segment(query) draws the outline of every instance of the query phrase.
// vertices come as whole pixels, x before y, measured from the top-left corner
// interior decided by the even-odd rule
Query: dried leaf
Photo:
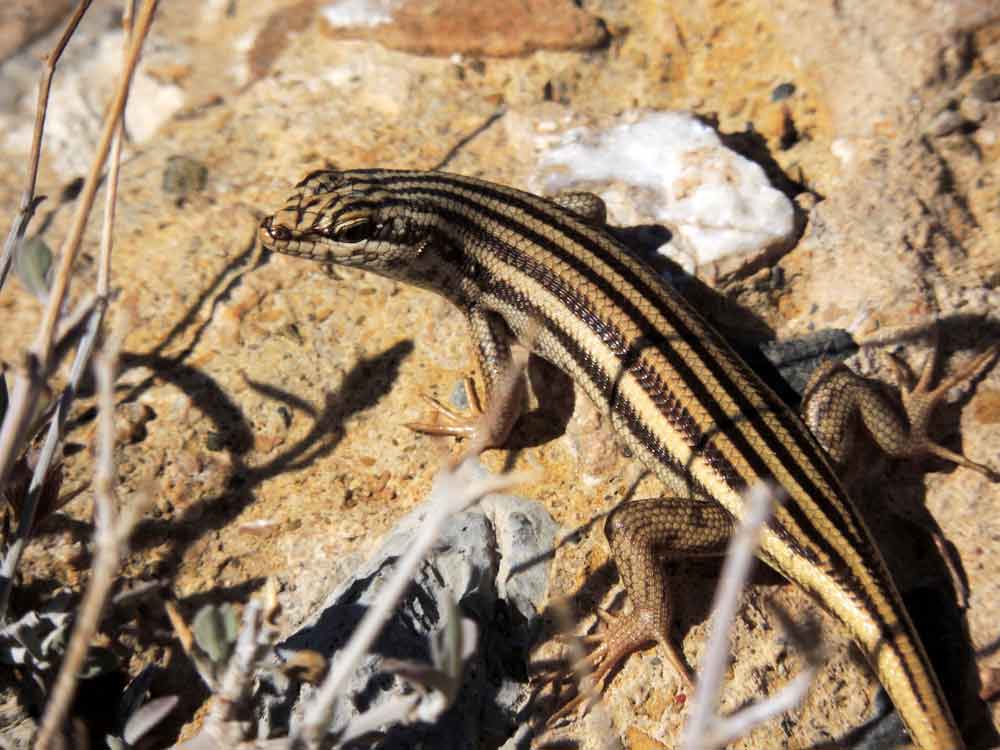
[[[475,649],[478,631],[474,622],[461,616],[459,609],[446,592],[438,601],[443,628],[438,638],[431,641],[432,664],[428,665],[410,661],[387,659],[383,660],[382,669],[396,674],[411,683],[419,693],[427,698],[418,708],[422,715],[435,715],[444,710],[453,703],[461,686],[463,662]]]
[[[164,604],[166,612],[185,652],[190,655],[193,644],[193,635],[190,628],[181,615],[175,603],[168,600]]]
[[[118,701],[116,725],[121,729],[145,701],[149,688],[158,669],[156,665],[150,664],[145,667],[136,677],[129,682]]]
[[[41,612],[31,611],[26,613],[15,622],[10,623],[0,630],[0,662],[29,667],[39,670],[45,670],[57,663],[68,638],[68,631],[70,620],[69,614],[64,612]]]

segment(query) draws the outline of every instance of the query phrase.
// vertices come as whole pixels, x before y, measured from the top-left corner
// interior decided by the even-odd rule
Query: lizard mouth
[[[314,256],[314,247],[316,243],[300,233],[296,232],[285,224],[275,222],[275,216],[269,216],[262,221],[258,233],[261,243],[265,249],[287,254],[306,257]]]

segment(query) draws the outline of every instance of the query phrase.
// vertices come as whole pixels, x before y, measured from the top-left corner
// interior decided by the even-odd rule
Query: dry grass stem
[[[0,435],[0,487],[5,486],[15,459],[19,454],[25,440],[32,407],[52,365],[53,343],[57,324],[69,285],[69,279],[111,145],[118,121],[123,115],[126,98],[142,47],[149,30],[156,4],[156,0],[144,0],[134,32],[131,36],[123,72],[103,125],[95,156],[77,204],[70,228],[60,250],[59,263],[41,325],[31,351],[26,357],[25,368],[27,375],[15,379],[13,391]]]
[[[41,362],[46,363],[51,350],[53,333],[68,287],[72,269],[93,204],[104,166],[111,148],[111,142],[118,128],[118,121],[122,118],[133,75],[146,37],[150,28],[157,0],[145,0],[136,21],[134,33],[129,38],[128,50],[121,77],[103,125],[93,161],[77,203],[70,228],[59,252],[59,264],[53,281],[51,294],[34,347],[34,352]]]
[[[43,134],[52,79],[58,62],[65,48],[93,0],[81,0],[56,44],[46,60],[39,86],[36,114],[30,151],[26,186],[22,196],[19,208],[5,241],[3,255],[0,259],[0,289],[2,289],[11,266],[14,252],[24,235],[37,207],[43,198],[36,198],[34,194],[36,183]]]
[[[96,297],[90,296],[77,305],[73,313],[61,321],[53,348],[59,355],[79,338],[80,342],[67,384],[57,403],[27,495],[24,500],[17,534],[0,568],[0,621],[5,620],[15,572],[33,527],[37,503],[54,455],[59,444],[72,401],[88,364],[102,326],[109,296],[110,262],[124,115],[124,99],[121,110],[109,112],[108,120],[113,126],[112,158],[104,216]],[[80,5],[50,58],[47,70],[52,71],[68,40],[89,4],[89,0]],[[125,67],[131,59],[134,67],[134,51],[137,47],[131,34],[133,0],[127,0],[123,14],[123,26],[126,41],[124,59]],[[37,399],[38,383],[34,396],[29,392],[34,379],[48,377],[45,371],[28,373],[15,381],[15,396],[19,385],[29,387],[23,403],[27,407]],[[18,418],[30,421],[30,408],[26,417],[18,417],[13,398],[4,425],[4,434],[13,435]],[[44,98],[40,94],[39,107],[43,109],[47,100],[50,74],[43,80]],[[21,449],[17,441],[6,448],[14,451],[7,459],[8,466]],[[76,330],[86,316],[87,330],[81,339]],[[104,158],[95,159],[92,175],[98,174]],[[3,440],[0,436],[0,467],[4,466]],[[37,173],[37,154],[33,153],[32,171]],[[36,129],[44,120],[44,112],[36,120]],[[3,468],[0,468],[0,487],[4,487]],[[40,133],[36,133],[36,142],[32,147],[40,146]],[[34,178],[29,181],[29,190],[34,190]],[[150,11],[155,4],[149,1]],[[59,361],[58,356],[51,363]]]
[[[78,611],[72,635],[43,717],[34,750],[47,750],[62,727],[73,699],[78,678],[90,643],[97,631],[103,610],[115,581],[120,562],[127,550],[127,539],[149,501],[148,497],[133,496],[132,502],[119,513],[115,513],[114,482],[114,395],[115,366],[120,337],[113,337],[95,363],[98,392],[97,456],[94,478],[95,507],[94,512],[95,530],[94,534],[95,558],[89,584]]]

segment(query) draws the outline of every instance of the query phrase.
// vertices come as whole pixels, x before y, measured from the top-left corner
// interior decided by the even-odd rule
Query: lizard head
[[[357,267],[390,276],[402,275],[412,259],[421,255],[428,245],[431,234],[429,223],[419,210],[400,200],[398,193],[386,188],[380,178],[385,173],[375,170],[348,172],[318,169],[299,182],[284,208],[263,220],[259,233],[262,244],[268,250],[319,261],[323,263]]]

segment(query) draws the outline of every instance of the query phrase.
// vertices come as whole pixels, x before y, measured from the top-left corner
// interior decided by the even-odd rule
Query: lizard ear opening
[[[354,244],[369,240],[373,236],[375,229],[374,223],[367,218],[356,218],[343,223],[334,228],[334,237],[337,242],[348,244]]]

